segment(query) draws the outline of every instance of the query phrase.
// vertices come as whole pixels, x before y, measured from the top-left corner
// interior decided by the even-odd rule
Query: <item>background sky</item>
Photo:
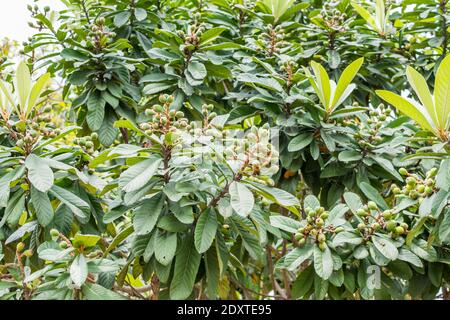
[[[2,0],[0,14],[0,39],[6,37],[14,40],[23,41],[27,40],[27,38],[33,34],[33,29],[29,28],[28,23],[31,20],[30,13],[27,9],[27,5],[30,4],[34,5],[36,3],[42,7],[46,5],[50,6],[53,9],[61,9],[65,6],[58,0],[39,0],[36,2],[33,0]]]

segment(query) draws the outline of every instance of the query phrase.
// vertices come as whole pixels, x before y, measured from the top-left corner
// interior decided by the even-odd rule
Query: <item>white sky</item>
[[[27,9],[27,5],[30,4],[34,5],[36,2],[33,0],[0,0],[0,39],[7,37],[14,40],[23,41],[27,40],[28,37],[32,35],[34,30],[28,26],[28,22],[31,21],[30,13]],[[54,9],[61,9],[65,6],[58,0],[38,0],[37,3],[40,7],[47,5]]]

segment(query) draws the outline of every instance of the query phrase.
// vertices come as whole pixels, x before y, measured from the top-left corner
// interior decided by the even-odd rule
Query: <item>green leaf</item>
[[[335,69],[338,68],[341,62],[341,58],[338,51],[336,50],[328,50],[327,52],[328,60],[328,64],[331,69]]]
[[[178,253],[175,259],[174,275],[170,285],[170,298],[174,300],[182,300],[188,298],[192,291],[194,286],[197,273],[200,265],[201,255],[197,251],[195,247],[192,235],[188,235],[182,242],[183,244]]]
[[[333,245],[337,247],[347,243],[355,245],[360,245],[363,241],[363,239],[358,235],[352,232],[341,232],[336,235],[333,240]]]
[[[320,201],[313,195],[307,195],[304,200],[304,205],[305,209],[309,207],[311,209],[315,209],[319,207],[320,207]]]
[[[46,162],[42,159],[34,154],[30,154],[25,161],[25,165],[28,171],[28,178],[33,186],[38,190],[42,192],[47,192],[53,185],[54,181],[54,177],[53,172]]]
[[[40,97],[44,90],[50,82],[50,75],[51,74],[47,73],[40,77],[34,85],[31,91],[28,102],[27,115],[32,111],[38,101],[39,96]]]
[[[425,115],[427,111],[423,110],[420,110],[413,104],[404,98],[394,93],[384,90],[377,90],[376,94],[388,103],[392,105],[399,110],[414,120],[424,129],[431,132],[436,133],[435,129],[433,127],[430,123]]]
[[[69,191],[65,189],[55,185],[50,189],[50,193],[57,198],[64,204],[80,219],[84,221],[89,218],[90,212],[90,206],[82,199],[76,195]]]
[[[21,238],[27,233],[33,232],[37,227],[37,223],[36,221],[32,221],[27,223],[26,223],[19,228],[15,231],[6,239],[5,244],[7,245]]]
[[[364,58],[359,58],[353,62],[345,69],[341,75],[336,87],[334,94],[333,100],[331,104],[332,109],[336,108],[339,104],[343,102],[342,99],[344,96],[344,92],[345,92],[356,75],[364,62]]]
[[[151,157],[144,160],[124,171],[119,178],[119,186],[123,191],[128,192],[132,192],[144,187],[157,172],[162,161],[160,158],[155,157]]]
[[[201,35],[200,40],[200,46],[203,46],[211,42],[215,39],[223,32],[228,29],[224,27],[216,27],[207,30]]]
[[[194,234],[195,246],[199,253],[203,253],[207,251],[211,246],[215,237],[217,230],[218,225],[216,212],[211,209],[207,209],[202,213],[197,221]]]
[[[438,172],[436,176],[436,186],[441,189],[448,191],[450,190],[450,159],[445,159],[440,164]]]
[[[387,204],[376,189],[366,182],[362,182],[359,186],[361,190],[366,196],[368,199],[374,201],[378,206],[384,210],[388,208]]]
[[[387,239],[376,236],[372,236],[372,241],[375,246],[384,256],[390,260],[396,260],[398,256],[398,251],[396,247],[392,241]]]
[[[432,262],[437,261],[437,253],[435,249],[431,246],[429,246],[427,242],[425,240],[421,239],[415,239],[411,244],[410,248],[412,252],[421,258],[427,261]]]
[[[272,215],[268,218],[270,219],[270,223],[273,227],[292,233],[296,233],[299,228],[301,227],[301,223],[300,222],[289,217],[278,215]]]
[[[97,300],[95,301],[104,300],[127,300],[127,298],[118,293],[117,293],[106,288],[100,285],[93,283],[85,283],[87,284],[83,285],[82,290],[83,295],[86,300]]]
[[[389,263],[387,267],[393,274],[405,280],[410,280],[413,274],[411,269],[408,264],[400,260],[396,260]]]
[[[177,247],[177,233],[164,232],[157,230],[154,241],[154,252],[156,260],[164,266],[168,266],[172,261],[175,255]]]
[[[311,64],[315,77],[315,82],[313,79],[314,84],[314,88],[318,96],[321,101],[323,106],[327,112],[331,111],[330,108],[330,101],[331,91],[330,80],[328,74],[323,66],[316,62],[312,61]]]
[[[25,193],[20,189],[15,192],[13,196],[11,197],[5,210],[2,218],[0,222],[0,228],[7,222],[10,224],[15,225],[17,224],[22,214],[25,209]]]
[[[99,130],[100,134],[99,135],[99,140],[102,145],[106,147],[108,147],[113,144],[118,134],[118,131],[114,126],[116,119],[116,118],[111,110],[105,114],[105,116],[103,122]]]
[[[80,288],[83,285],[87,278],[88,273],[88,269],[86,260],[83,254],[78,254],[73,261],[70,267],[70,277],[76,287]]]
[[[59,261],[65,258],[72,252],[75,250],[72,246],[64,250],[51,248],[48,248],[38,251],[39,258],[42,260],[49,261]]]
[[[196,61],[192,61],[188,66],[188,68],[187,69],[192,77],[197,80],[202,80],[206,77],[207,73],[205,66],[201,63]]]
[[[160,83],[152,83],[150,84],[145,86],[143,90],[143,93],[147,95],[150,95],[158,93],[162,91],[168,90],[174,86],[174,84]]]
[[[450,214],[448,213],[444,215],[443,219],[440,224],[438,232],[439,236],[439,238],[442,242],[447,244],[450,243]]]
[[[39,191],[39,190],[32,186],[31,189],[31,202],[36,212],[37,219],[41,225],[45,227],[51,223],[54,217],[54,211],[48,196],[47,193]]]
[[[340,153],[338,157],[339,161],[345,162],[349,162],[358,161],[362,159],[362,155],[360,152],[353,150],[345,150]]]
[[[159,83],[167,81],[175,80],[178,78],[175,76],[170,74],[160,73],[152,73],[145,75],[141,78],[140,83],[144,83],[148,82],[155,83]]]
[[[225,50],[242,49],[243,47],[239,44],[232,42],[219,42],[221,43],[213,44],[208,46],[202,47],[202,51],[221,50]]]
[[[127,11],[120,12],[115,15],[114,20],[114,25],[117,27],[121,27],[126,24],[129,20],[131,16],[131,12],[127,10]]]
[[[25,61],[21,61],[18,66],[16,71],[15,88],[18,93],[21,111],[25,115],[27,107],[27,102],[30,94],[31,88],[31,77],[29,69]]]
[[[136,16],[137,21],[142,21],[146,19],[148,14],[146,10],[142,8],[135,8],[134,12],[135,18]]]
[[[354,214],[356,214],[357,210],[361,208],[362,208],[363,205],[361,200],[359,196],[357,194],[350,192],[345,192],[343,196],[345,201],[345,202],[352,212]]]
[[[105,252],[105,256],[107,254],[116,248],[119,244],[130,236],[134,231],[134,229],[132,225],[125,228],[117,234],[113,240],[109,245]]]
[[[266,198],[282,206],[291,210],[293,207],[301,205],[298,199],[288,192],[284,191],[284,190],[255,183],[251,183],[248,181],[246,181],[249,185],[253,187],[255,191],[261,194]]]
[[[439,128],[442,130],[447,130],[449,126],[450,104],[450,55],[447,55],[441,62],[437,71],[435,79],[435,92],[434,90],[436,112],[439,123]]]
[[[294,4],[295,0],[264,0],[262,1],[271,12],[274,17],[275,21],[278,21],[279,18],[282,17],[285,12]]]
[[[356,3],[352,1],[351,4],[353,7],[357,12],[373,29],[374,30],[378,32],[380,31],[375,20],[367,10]]]
[[[428,85],[424,77],[410,66],[408,66],[406,70],[407,79],[412,87],[419,98],[422,104],[426,109],[432,120],[434,124],[433,128],[438,125],[442,127],[442,119],[439,119],[435,108],[435,104],[432,96],[428,87]]]
[[[248,216],[252,210],[254,205],[254,197],[252,192],[243,184],[239,182],[233,181],[230,185],[229,189],[230,199],[230,203],[232,207],[239,215],[244,216]]]
[[[292,298],[295,299],[303,297],[311,288],[314,280],[314,269],[312,265],[308,267],[298,275],[297,279],[293,282],[292,287]]]
[[[405,261],[419,268],[423,268],[423,264],[419,257],[413,253],[409,250],[405,248],[400,248],[399,252],[398,259],[399,260]]]
[[[377,156],[372,158],[384,169],[390,174],[398,180],[400,181],[404,181],[402,177],[394,167],[391,161],[385,159]]]
[[[313,140],[313,134],[311,133],[302,133],[291,140],[288,146],[288,151],[290,152],[294,152],[299,151],[303,149],[310,144]]]
[[[88,60],[88,56],[87,56],[83,53],[77,50],[69,48],[66,48],[61,51],[61,58],[62,58],[66,61],[74,61],[83,62],[87,60]]]
[[[443,271],[444,265],[440,263],[429,263],[428,266],[428,276],[431,282],[435,287],[439,287],[442,285],[442,281]]]
[[[325,280],[329,279],[333,271],[333,261],[330,249],[329,250],[328,245],[323,251],[316,245],[314,245],[314,268],[318,276]]]
[[[314,249],[314,245],[308,244],[302,247],[296,248],[287,254],[284,260],[283,266],[284,265],[285,265],[289,271],[296,271],[297,268],[304,262],[310,258],[313,254]]]
[[[150,233],[154,228],[162,211],[165,202],[162,193],[158,193],[149,199],[145,199],[143,203],[138,207],[134,210],[134,214],[133,221],[134,229],[137,235],[144,235]]]
[[[99,105],[95,108],[88,110],[88,112],[86,118],[87,123],[89,127],[92,131],[98,131],[101,127],[103,123],[105,116],[105,105],[103,104]]]
[[[79,248],[81,247],[86,248],[90,248],[96,246],[98,242],[101,238],[101,236],[95,235],[78,234],[80,233],[76,234],[72,242],[74,247]]]

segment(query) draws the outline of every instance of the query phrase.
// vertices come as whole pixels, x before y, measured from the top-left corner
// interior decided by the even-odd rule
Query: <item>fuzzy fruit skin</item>
[[[363,209],[358,209],[356,213],[358,216],[363,217],[367,216],[367,212]]]
[[[368,204],[368,208],[371,210],[377,210],[378,207],[377,206],[375,202],[371,201],[369,201]]]
[[[16,251],[20,253],[21,252],[25,249],[25,243],[21,242],[19,242],[16,247]]]
[[[391,220],[386,223],[386,228],[388,232],[389,230],[389,232],[394,230],[397,224],[395,221]]]
[[[394,194],[399,194],[401,191],[401,189],[397,187],[395,187],[395,189],[394,187],[392,191],[393,193]]]
[[[301,233],[296,233],[295,235],[295,239],[298,241],[304,238],[304,235]]]
[[[404,168],[400,168],[399,171],[400,174],[404,176],[408,175],[408,171]]]
[[[318,235],[317,240],[320,242],[325,242],[326,240],[326,236],[322,233]]]
[[[337,227],[335,230],[336,233],[339,233],[345,230],[344,229],[343,227]]]
[[[359,231],[360,230],[361,231],[365,229],[366,225],[363,223],[359,223],[357,227]]]
[[[389,220],[393,218],[393,214],[392,211],[388,210],[387,210],[383,212],[382,215],[384,219]]]
[[[304,237],[302,240],[301,238],[298,242],[299,245],[301,246],[305,244],[306,243],[306,239]]]
[[[404,234],[405,230],[400,226],[399,226],[395,228],[394,231],[395,234],[400,235]]]
[[[22,254],[26,257],[32,257],[33,253],[33,251],[29,249],[27,250]]]
[[[324,251],[327,247],[326,243],[324,242],[320,242],[318,246],[321,251]]]
[[[317,220],[316,218],[316,224],[318,227],[322,227],[324,224],[324,220],[322,218],[318,218]]]
[[[329,217],[329,213],[326,211],[320,215],[320,218],[324,220],[325,220]]]
[[[58,234],[60,234],[58,230],[54,229],[52,229],[50,230],[50,234],[52,237],[56,237],[60,235]]]
[[[406,179],[406,183],[411,186],[415,186],[417,182],[415,178],[413,177],[409,177]]]

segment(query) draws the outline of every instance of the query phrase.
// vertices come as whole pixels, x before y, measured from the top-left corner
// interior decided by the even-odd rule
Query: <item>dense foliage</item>
[[[21,62],[16,65],[14,44],[3,42],[0,69],[0,299],[450,299],[450,136],[450,112],[449,1],[221,0],[62,0],[68,9],[57,13],[37,5],[29,8],[35,35],[23,44]]]

